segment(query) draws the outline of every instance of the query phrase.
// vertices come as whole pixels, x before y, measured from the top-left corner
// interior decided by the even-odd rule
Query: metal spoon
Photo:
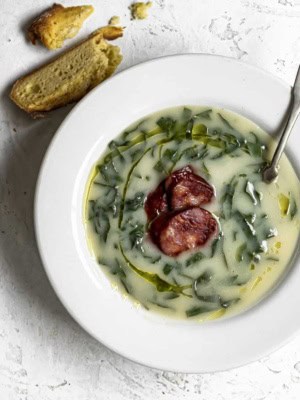
[[[299,66],[295,81],[292,92],[292,97],[290,111],[286,124],[278,144],[272,159],[271,163],[264,169],[262,173],[263,181],[267,183],[271,183],[278,175],[278,164],[287,142],[291,132],[298,117],[300,112],[300,66]]]

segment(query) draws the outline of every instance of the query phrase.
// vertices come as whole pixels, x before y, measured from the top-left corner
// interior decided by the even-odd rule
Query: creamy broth
[[[107,276],[123,295],[140,306],[178,318],[191,318],[201,320],[217,318],[243,311],[258,301],[273,288],[291,262],[298,242],[299,228],[298,201],[300,193],[300,186],[296,175],[286,156],[281,159],[279,176],[276,182],[268,185],[262,182],[261,170],[273,152],[275,144],[272,138],[253,123],[241,116],[222,109],[192,106],[167,109],[149,116],[135,123],[112,141],[93,169],[87,187],[85,206],[87,240],[94,256]],[[148,230],[150,225],[144,207],[146,198],[170,173],[188,165],[192,167],[196,174],[203,178],[214,188],[215,196],[211,202],[202,206],[205,210],[210,211],[218,223],[218,232],[203,245],[172,257],[165,254],[150,240]]]

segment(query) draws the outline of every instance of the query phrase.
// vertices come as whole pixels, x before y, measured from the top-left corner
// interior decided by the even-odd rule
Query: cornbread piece
[[[115,38],[122,35],[122,30],[116,32],[115,28],[111,26],[112,32],[106,26],[104,30],[100,29],[78,45],[69,50],[51,62],[20,79],[14,84],[10,94],[11,99],[22,109],[29,113],[37,114],[51,110],[60,107],[78,100],[94,87],[110,76],[121,62],[122,58],[119,47],[113,46],[106,41],[105,38]]]
[[[132,4],[131,4],[130,8],[133,20],[134,19],[146,19],[148,16],[148,9],[152,6],[152,2],[146,2],[148,3],[141,2],[137,2]]]
[[[112,16],[109,21],[109,25],[120,25],[120,17],[118,16]]]
[[[49,49],[56,49],[62,47],[64,41],[67,39],[74,38],[82,26],[83,22],[92,14],[94,10],[93,6],[89,5],[70,7],[65,7],[59,4],[54,4],[51,8],[43,13],[36,19],[32,23],[28,30],[28,37],[34,45],[38,39],[43,43],[43,45]]]

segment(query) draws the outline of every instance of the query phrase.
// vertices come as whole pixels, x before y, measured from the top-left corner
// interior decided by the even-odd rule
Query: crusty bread
[[[89,5],[70,7],[65,7],[59,4],[54,4],[53,6],[42,14],[36,19],[32,23],[28,30],[28,37],[34,45],[38,39],[43,43],[43,45],[49,49],[55,49],[60,48],[63,44],[64,40],[72,38],[77,34],[86,18],[92,14],[94,10],[93,6]]]
[[[106,26],[104,30],[99,30],[94,33],[87,39],[49,63],[20,79],[14,84],[10,94],[11,99],[22,109],[29,113],[37,115],[76,101],[83,97],[87,92],[107,78],[113,73],[122,60],[119,47],[110,45],[105,39],[106,37],[115,38],[122,36],[122,28],[111,27],[112,32]]]

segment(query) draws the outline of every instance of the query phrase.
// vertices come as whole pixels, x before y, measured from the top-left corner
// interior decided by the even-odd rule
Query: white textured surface
[[[1,98],[0,121],[0,400],[35,400],[154,399],[202,399],[259,400],[300,399],[300,337],[267,358],[238,369],[214,374],[190,375],[162,372],[139,366],[112,353],[90,337],[71,319],[58,300],[48,282],[40,262],[35,243],[32,219],[32,206],[35,182],[43,155],[55,131],[70,109],[59,110],[45,120],[34,121],[16,108],[8,99],[8,92],[12,82],[20,75],[51,56],[47,50],[27,44],[24,38],[24,27],[31,18],[52,2],[39,0],[0,0],[0,94]],[[300,0],[155,0],[148,21],[130,21],[127,0],[99,0],[90,2],[96,7],[96,12],[86,24],[80,36],[105,23],[114,14],[120,15],[127,28],[124,39],[119,41],[124,53],[123,69],[142,61],[162,55],[189,52],[203,52],[230,56],[259,66],[292,83],[300,57]],[[75,4],[69,0],[63,4]]]

